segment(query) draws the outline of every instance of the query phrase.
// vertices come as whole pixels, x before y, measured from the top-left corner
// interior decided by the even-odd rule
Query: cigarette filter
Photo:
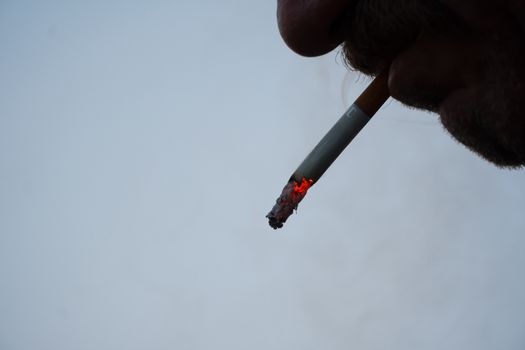
[[[368,122],[377,111],[389,97],[386,72],[375,78],[372,82],[321,140],[293,173],[274,206],[267,216],[270,226],[275,229],[281,228],[290,215],[297,209],[299,203],[305,196],[309,188],[314,185],[330,166]]]

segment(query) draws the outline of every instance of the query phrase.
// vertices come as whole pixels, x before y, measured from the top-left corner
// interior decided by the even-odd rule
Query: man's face
[[[525,165],[525,0],[506,0],[497,5],[494,1],[481,0],[278,0],[278,22],[283,38],[294,51],[307,56],[321,55],[342,44],[343,52],[349,64],[364,73],[374,75],[389,66],[389,88],[393,97],[408,105],[438,113],[445,128],[460,142],[497,165],[515,167]]]

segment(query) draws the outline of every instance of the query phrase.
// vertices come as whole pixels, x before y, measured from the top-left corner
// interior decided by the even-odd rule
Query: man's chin
[[[518,154],[512,150],[506,148],[496,139],[488,137],[479,137],[479,135],[474,136],[466,133],[459,134],[451,132],[446,125],[445,127],[456,140],[472,151],[491,163],[501,168],[517,169],[525,166],[525,160]]]
[[[490,101],[484,96],[480,96],[479,90],[471,89],[457,90],[443,101],[439,109],[440,119],[445,129],[459,142],[488,161],[501,168],[519,168],[525,166],[525,138],[521,136],[525,131],[525,126],[516,119],[514,123],[510,122],[518,116],[503,108],[498,110],[497,101]]]

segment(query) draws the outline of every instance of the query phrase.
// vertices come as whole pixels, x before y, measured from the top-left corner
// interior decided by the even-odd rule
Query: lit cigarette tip
[[[277,229],[282,227],[288,218],[288,217],[292,215],[294,210],[297,210],[298,205],[306,195],[308,190],[313,184],[313,180],[307,180],[303,178],[300,184],[292,178],[283,189],[282,193],[276,201],[276,203],[266,217],[269,219],[269,224],[272,228]]]

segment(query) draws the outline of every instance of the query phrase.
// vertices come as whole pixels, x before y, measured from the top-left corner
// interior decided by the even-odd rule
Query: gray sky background
[[[0,350],[37,349],[373,349],[523,349],[525,345],[525,220],[525,172],[496,169],[455,142],[443,131],[435,116],[407,109],[393,101],[387,104],[309,194],[282,231],[272,231],[264,218],[292,171],[364,87],[368,80],[346,70],[336,52],[314,60],[297,57],[284,46],[276,30],[274,1],[0,1]]]

